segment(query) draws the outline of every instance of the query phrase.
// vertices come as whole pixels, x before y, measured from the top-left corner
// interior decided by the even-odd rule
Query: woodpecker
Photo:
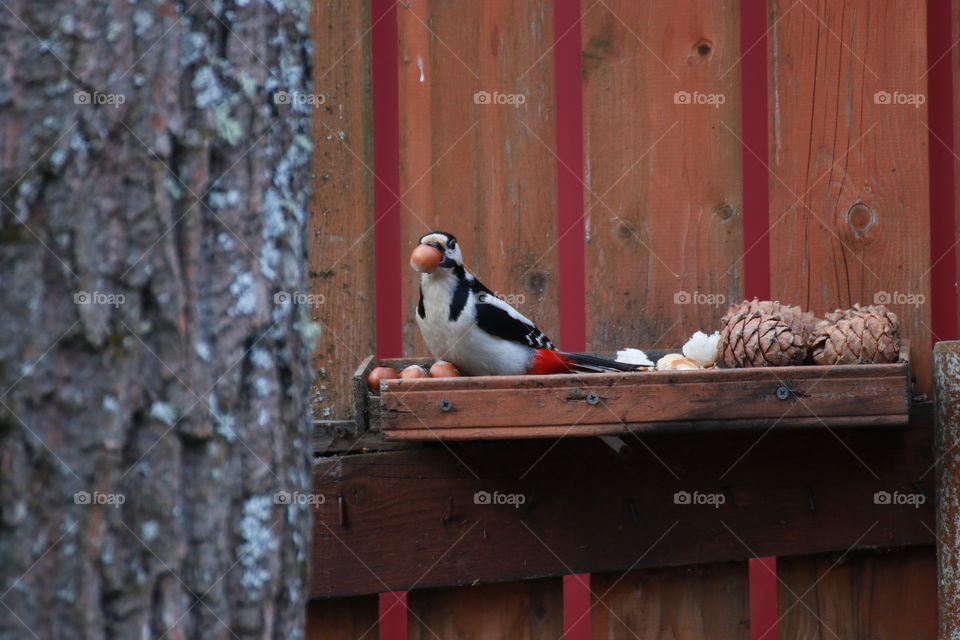
[[[596,357],[558,351],[552,342],[534,323],[492,292],[464,267],[461,248],[453,234],[434,231],[421,237],[411,257],[411,266],[420,273],[420,295],[416,313],[417,322],[427,345],[434,357],[451,362],[467,375],[537,375],[576,371],[635,371],[636,366]]]

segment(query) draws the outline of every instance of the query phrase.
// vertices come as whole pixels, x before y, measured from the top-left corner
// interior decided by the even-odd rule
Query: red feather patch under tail
[[[552,349],[540,348],[535,351],[532,358],[531,363],[526,373],[529,375],[546,375],[571,371],[575,369],[574,363],[560,352]]]
[[[535,351],[529,368],[526,373],[530,375],[544,375],[574,371],[593,372],[625,372],[638,371],[638,366],[614,361],[606,358],[585,354],[567,353],[550,349],[542,348]]]

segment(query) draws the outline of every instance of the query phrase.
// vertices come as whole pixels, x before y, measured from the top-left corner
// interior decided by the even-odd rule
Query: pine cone
[[[841,310],[826,314],[827,318],[819,324],[810,339],[812,357],[815,363],[823,365],[846,364],[885,363],[896,362],[899,358],[899,324],[897,316],[881,305],[872,305],[865,308],[855,304],[855,309]]]
[[[765,314],[779,317],[791,330],[794,334],[801,337],[802,344],[806,344],[816,325],[817,321],[813,313],[808,311],[804,311],[798,306],[785,305],[777,301],[760,301],[755,298],[750,301],[744,301],[737,305],[732,306],[722,321],[726,322],[727,318],[745,312],[759,311]]]
[[[802,362],[806,354],[806,344],[801,335],[795,334],[791,328],[780,316],[768,314],[759,309],[753,309],[725,316],[720,333],[720,361],[725,368],[797,365]]]
[[[896,314],[890,311],[883,305],[870,305],[863,307],[857,302],[852,309],[838,309],[833,312],[829,312],[825,314],[825,319],[830,323],[834,323],[844,318],[848,319],[856,317],[876,316],[882,318],[891,325],[893,333],[899,335],[899,320]]]

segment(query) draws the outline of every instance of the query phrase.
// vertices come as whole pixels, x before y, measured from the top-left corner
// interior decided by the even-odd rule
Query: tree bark
[[[307,0],[113,0],[6,0],[0,8],[0,578],[0,638],[302,638],[309,505],[284,497],[308,490],[309,349],[317,331],[293,293],[307,292],[306,238],[312,101],[276,97],[309,94],[310,58]]]

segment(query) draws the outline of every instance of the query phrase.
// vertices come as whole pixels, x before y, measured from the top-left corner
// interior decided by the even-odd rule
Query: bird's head
[[[433,231],[421,237],[418,245],[412,254],[410,264],[418,272],[428,274],[433,273],[438,270],[448,271],[464,264],[460,247],[455,237],[450,234],[439,231]]]

